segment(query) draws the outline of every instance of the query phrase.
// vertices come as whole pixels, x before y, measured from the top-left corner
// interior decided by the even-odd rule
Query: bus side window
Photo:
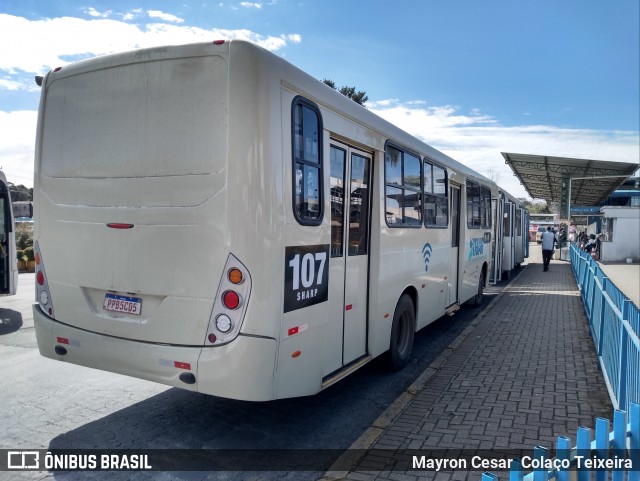
[[[322,144],[321,140],[322,124],[319,109],[312,103],[301,97],[295,97],[292,108],[293,148],[294,213],[299,223],[305,225],[319,225],[322,221],[322,209],[323,203],[322,188]]]
[[[369,190],[369,162],[367,158],[356,154],[352,154],[351,163],[350,200],[349,227],[349,255],[367,255],[368,233]]]
[[[420,227],[422,223],[422,189],[421,185],[422,171],[422,162],[418,156],[387,145],[385,156],[385,205],[387,225],[391,227]]]
[[[330,147],[330,182],[331,204],[331,257],[343,257],[344,224],[345,179],[345,171],[346,151],[332,145]]]
[[[482,228],[487,229],[492,227],[491,200],[491,193],[490,189],[482,185],[481,186],[481,224]]]
[[[512,234],[511,229],[510,203],[506,202],[505,202],[504,206],[504,210],[503,231],[504,235],[511,237]]]
[[[481,217],[480,188],[479,184],[470,180],[466,180],[467,202],[467,228],[480,228],[481,224]]]
[[[424,185],[425,209],[424,218],[426,227],[447,227],[448,223],[448,186],[446,170],[440,167],[425,161],[424,166]]]

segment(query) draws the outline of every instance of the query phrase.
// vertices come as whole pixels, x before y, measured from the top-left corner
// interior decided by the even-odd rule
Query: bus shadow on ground
[[[171,389],[102,418],[88,423],[52,439],[49,445],[49,450],[66,449],[244,449],[252,450],[301,449],[313,450],[348,449],[384,411],[447,347],[489,303],[498,292],[488,292],[480,307],[465,307],[453,316],[444,316],[416,334],[411,362],[401,371],[395,373],[387,365],[385,355],[378,357],[355,373],[317,395],[259,403],[230,400],[177,389]],[[318,479],[318,474],[298,472],[293,473],[291,478],[264,474],[255,479]],[[61,479],[102,479],[97,473],[69,472]],[[204,479],[181,472],[175,479]],[[246,479],[242,472],[219,479]],[[135,478],[124,476],[121,479],[154,479],[158,476],[140,477],[137,472]]]

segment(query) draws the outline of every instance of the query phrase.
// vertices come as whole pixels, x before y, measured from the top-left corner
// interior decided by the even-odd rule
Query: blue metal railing
[[[571,264],[584,304],[600,363],[612,402],[617,409],[627,409],[632,401],[640,404],[640,309],[624,295],[604,273],[588,253],[580,250],[575,245],[571,245]]]
[[[571,448],[571,439],[558,436],[555,457],[551,456],[548,448],[540,446],[536,447],[530,459],[512,460],[509,481],[545,481],[550,480],[567,481],[571,480],[588,481],[592,480],[591,473],[595,473],[595,481],[625,481],[640,481],[640,404],[631,402],[627,421],[625,411],[615,410],[613,420],[613,431],[609,430],[609,420],[604,418],[596,418],[595,435],[593,441],[590,428],[581,427],[577,430],[575,447]],[[491,473],[484,473],[481,481],[496,481],[498,477]],[[533,471],[525,475],[523,466],[534,466]]]
[[[534,449],[532,458],[534,467],[533,471],[525,475],[521,460],[512,460],[509,481],[545,481],[553,479],[560,481],[591,481],[591,473],[595,473],[595,481],[640,481],[640,310],[608,278],[589,254],[571,244],[570,250],[571,264],[584,304],[598,356],[610,396],[615,408],[613,423],[613,431],[609,432],[609,420],[602,418],[596,420],[595,439],[591,440],[591,429],[582,427],[577,430],[575,447],[571,447],[570,438],[558,437],[555,456],[551,456],[548,448],[539,446]],[[601,460],[606,459],[621,460],[617,467],[603,469],[583,461],[594,456]],[[497,481],[497,476],[491,473],[483,473],[482,481]],[[623,460],[632,462],[632,468],[622,468]],[[626,411],[630,415],[626,421]]]

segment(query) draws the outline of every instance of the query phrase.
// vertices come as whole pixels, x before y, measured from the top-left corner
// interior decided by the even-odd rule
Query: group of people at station
[[[601,237],[594,234],[589,235],[585,232],[572,232],[568,237],[564,225],[561,225],[557,233],[551,226],[548,226],[546,231],[542,235],[543,270],[547,272],[549,264],[555,248],[561,248],[567,246],[567,241],[576,243],[579,248],[589,253],[596,259],[600,259]]]
[[[593,254],[593,253],[597,254],[598,259],[600,256],[601,236],[597,236],[594,234],[587,235],[586,232],[581,232],[577,237],[576,242],[581,249]]]

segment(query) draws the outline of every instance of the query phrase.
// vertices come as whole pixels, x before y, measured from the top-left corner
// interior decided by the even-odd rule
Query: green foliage
[[[32,246],[25,248],[23,252],[24,252],[24,256],[26,256],[28,260],[29,261],[33,261],[35,260],[34,247]]]
[[[545,203],[532,203],[531,207],[529,208],[529,212],[531,213],[544,214],[551,214],[551,212],[547,204]]]
[[[33,224],[29,223],[17,223],[15,230],[15,236],[17,249],[22,250],[30,246],[33,246]]]
[[[362,106],[368,99],[368,97],[364,91],[357,91],[356,93],[355,87],[348,87],[344,86],[339,89],[339,92]]]
[[[340,89],[337,89],[335,82],[329,79],[324,79],[323,82],[324,83],[335,90],[337,90],[342,94],[357,103],[363,105],[368,101],[368,97],[364,91],[356,91],[355,87],[342,86]]]
[[[323,82],[325,84],[332,88],[332,89],[337,90],[337,88],[335,82],[329,79],[324,79]]]
[[[17,260],[25,260],[23,259],[24,255],[25,255],[23,250],[17,250],[16,253]]]
[[[12,202],[23,201],[32,201],[33,197],[33,188],[27,188],[23,185],[19,185],[17,186],[10,184],[10,196]]]
[[[532,202],[524,198],[518,199],[522,202],[525,207],[530,213],[539,214],[550,214],[551,212],[546,202]]]

